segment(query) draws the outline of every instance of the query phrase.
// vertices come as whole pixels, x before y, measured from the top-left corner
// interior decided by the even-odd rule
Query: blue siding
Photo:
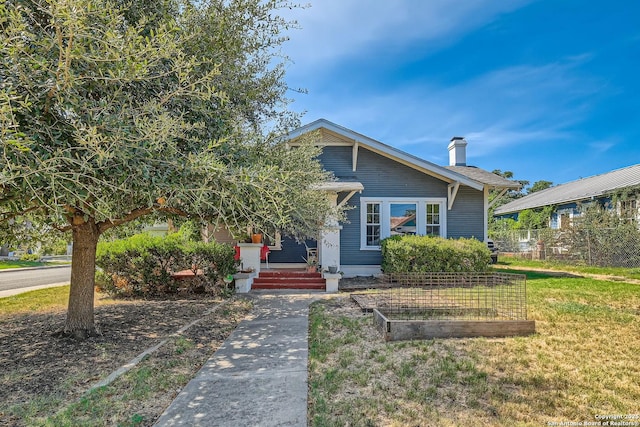
[[[283,236],[281,242],[282,250],[272,250],[269,254],[269,262],[278,263],[304,263],[304,260],[307,256],[306,248],[304,243],[296,241],[295,239]],[[313,248],[317,247],[317,242],[314,240],[310,240],[306,242],[308,247]]]
[[[483,192],[467,187],[460,187],[452,208],[448,213],[448,238],[458,238],[462,237],[469,238],[473,237],[481,240],[485,240],[484,231],[484,197]]]
[[[356,193],[347,204],[353,208],[347,211],[347,223],[342,224],[341,239],[341,265],[379,265],[381,261],[380,251],[360,250],[360,197],[406,197],[425,198],[432,197],[447,198],[447,183],[361,147],[358,153],[357,171],[352,171],[352,148],[348,146],[326,146],[319,158],[326,170],[331,170],[340,181],[356,181],[363,184],[365,190],[360,194]],[[466,187],[460,187],[452,210],[446,212],[448,237],[474,237],[484,240],[483,208],[483,192]],[[269,257],[269,262],[303,262],[302,257],[306,255],[305,247],[294,240],[283,238],[282,251],[272,251]],[[316,247],[316,242],[309,242],[309,246]]]
[[[360,197],[408,197],[423,198],[430,197],[447,198],[447,183],[363,148],[359,148],[357,170],[353,173],[351,164],[352,152],[351,147],[330,146],[324,149],[320,159],[327,170],[331,170],[341,180],[362,182],[365,191],[353,196],[347,205],[356,207],[347,212],[348,223],[343,224],[341,235],[341,264],[346,265],[377,265],[381,263],[381,255],[379,251],[360,251]],[[476,237],[484,240],[483,211],[483,193],[466,187],[460,187],[453,211],[446,212],[449,237]]]

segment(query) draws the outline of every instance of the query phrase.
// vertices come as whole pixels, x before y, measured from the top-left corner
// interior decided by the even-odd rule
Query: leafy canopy
[[[313,183],[330,179],[315,159],[318,153],[312,142],[290,151],[275,137],[298,120],[285,110],[284,64],[277,49],[286,39],[282,33],[294,24],[277,16],[277,9],[292,6],[283,0],[205,1],[7,0],[0,3],[0,89],[0,130],[2,162],[0,172],[0,224],[27,215],[62,231],[84,222],[96,223],[100,232],[156,211],[211,219],[237,229],[250,225],[302,235],[313,235],[328,206],[323,195],[310,189]]]

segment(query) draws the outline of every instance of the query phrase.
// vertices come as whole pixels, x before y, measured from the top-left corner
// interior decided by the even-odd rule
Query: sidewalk
[[[310,303],[325,294],[294,291],[253,291],[250,295],[256,302],[249,319],[243,321],[189,383],[185,387],[158,420],[155,426],[161,427],[180,426],[307,426],[308,307]]]

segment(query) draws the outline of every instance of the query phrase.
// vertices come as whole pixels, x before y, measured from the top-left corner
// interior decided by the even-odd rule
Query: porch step
[[[324,279],[320,277],[316,278],[317,277],[263,277],[259,276],[258,278],[254,279],[254,283],[258,282],[259,283],[319,283],[325,283]]]
[[[301,270],[269,270],[265,271],[261,271],[259,275],[260,278],[284,278],[288,277],[303,278],[321,278],[322,276],[320,272],[311,273]]]
[[[258,277],[253,280],[252,289],[295,289],[322,290],[326,290],[326,284],[320,273],[309,273],[302,271],[266,271],[260,273]]]

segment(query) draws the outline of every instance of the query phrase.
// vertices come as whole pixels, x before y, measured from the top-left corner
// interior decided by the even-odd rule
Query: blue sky
[[[311,0],[311,8],[289,12],[302,28],[290,31],[291,40],[282,49],[292,60],[286,71],[289,87],[308,89],[307,95],[290,91],[293,111],[304,112],[303,123],[323,118],[442,166],[448,163],[447,145],[452,136],[464,136],[468,142],[467,163],[489,170],[497,169],[514,171],[514,178],[531,181],[548,180],[557,184],[640,163],[640,1],[628,0]]]

